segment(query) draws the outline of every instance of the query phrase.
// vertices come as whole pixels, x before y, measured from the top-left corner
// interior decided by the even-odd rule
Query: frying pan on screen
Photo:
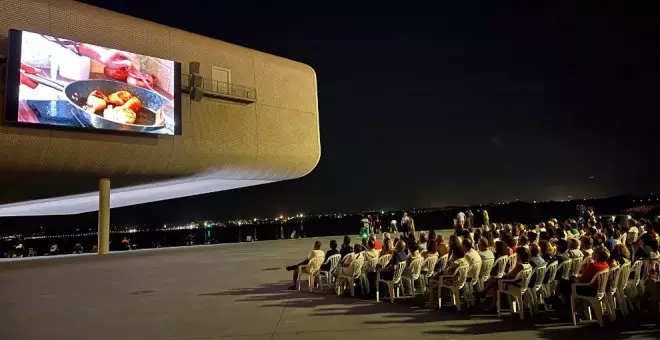
[[[115,81],[102,79],[73,81],[67,85],[63,85],[50,79],[36,75],[30,74],[24,74],[33,81],[63,92],[71,106],[72,114],[86,125],[92,128],[124,131],[141,132],[148,132],[165,128],[175,131],[172,127],[167,126],[164,119],[158,119],[162,114],[162,106],[167,103],[168,99],[153,91],[129,84]],[[88,95],[95,90],[108,94],[120,91],[127,91],[140,100],[142,104],[142,108],[137,113],[137,119],[136,124],[122,123],[111,120],[97,114],[86,111],[84,109]]]

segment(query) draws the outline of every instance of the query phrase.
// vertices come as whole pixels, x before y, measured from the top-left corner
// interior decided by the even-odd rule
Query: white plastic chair
[[[326,282],[329,287],[332,286],[334,280],[334,276],[333,274],[335,271],[341,258],[341,254],[330,255],[323,265],[329,264],[328,270],[319,270],[319,287],[323,290],[323,279],[325,278]]]
[[[557,271],[562,273],[561,279],[566,280],[570,280],[571,278],[572,273],[571,268],[572,261],[570,258],[559,263],[557,270]]]
[[[574,278],[579,277],[582,267],[583,257],[576,257],[571,259],[571,265],[570,269],[571,275]]]
[[[510,303],[512,313],[516,313],[516,305],[520,316],[520,320],[524,320],[524,305],[526,292],[527,292],[532,273],[532,268],[528,268],[520,271],[515,279],[502,279],[498,280],[497,300],[497,313],[499,318],[501,315],[501,295],[509,295],[514,299]],[[519,281],[520,287],[516,287],[512,283]]]
[[[379,302],[380,296],[380,283],[384,283],[388,286],[388,290],[391,304],[392,302],[393,304],[395,297],[399,297],[399,289],[402,288],[402,275],[404,270],[406,266],[406,262],[399,262],[394,269],[394,274],[392,280],[385,280],[380,278],[380,272],[377,272],[377,280],[376,301]]]
[[[388,264],[392,256],[390,254],[386,254],[379,257],[376,264],[379,266],[383,267],[384,266]]]
[[[415,287],[415,281],[421,281],[420,277],[421,273],[422,266],[424,259],[420,257],[412,260],[409,265],[407,265],[402,275],[403,286],[403,295],[406,295],[405,288],[407,283],[410,288],[410,296],[414,296],[416,292]],[[421,287],[423,285],[420,283]]]
[[[540,293],[540,297],[544,299],[544,300],[549,297],[553,296],[555,292],[556,282],[556,275],[558,268],[558,261],[554,261],[547,265],[546,264],[546,269],[545,280],[548,283],[544,283]],[[544,306],[547,312],[549,310],[548,305],[544,303]]]
[[[298,267],[297,287],[300,292],[301,288],[301,281],[305,280],[308,281],[309,291],[312,292],[313,290],[315,277],[319,274],[318,270],[313,273],[307,273],[306,268],[313,264],[318,268],[323,263],[324,259],[323,257],[317,257],[310,260],[307,265],[301,266]]]
[[[642,260],[637,260],[632,264],[631,269],[631,273],[633,273],[633,278],[628,281],[626,288],[625,294],[627,298],[626,300],[628,304],[629,309],[632,310],[636,307],[633,302],[639,300],[643,294],[644,290],[643,284],[641,281],[641,273],[643,262]],[[637,307],[639,308],[639,303]]]
[[[349,254],[344,255],[339,262],[340,263],[336,266],[334,271],[332,274],[333,278],[332,282],[335,283],[337,279],[341,274],[343,266],[339,264],[343,264],[351,254],[352,253],[347,253]]]
[[[464,298],[468,306],[472,306],[475,304],[474,291],[474,287],[478,284],[480,277],[482,262],[480,262],[469,265],[468,271],[464,293]]]
[[[613,323],[616,319],[616,310],[617,304],[621,304],[621,301],[616,301],[618,300],[616,294],[617,294],[621,271],[620,272],[621,266],[609,269],[609,278],[608,276],[609,288],[607,291],[606,297],[608,300],[608,313]]]
[[[448,275],[440,275],[438,282],[438,308],[440,309],[442,306],[442,288],[445,288],[449,290],[451,295],[452,303],[456,306],[458,311],[462,310],[461,309],[460,290],[464,288],[466,281],[469,268],[469,265],[465,264],[466,265],[459,266],[452,274]],[[445,284],[445,278],[451,278],[456,276],[456,281],[451,285]]]
[[[447,264],[448,258],[448,254],[446,254],[444,255],[439,257],[437,262],[436,265],[439,269],[438,271],[443,271],[445,268]]]
[[[593,261],[591,256],[584,256],[581,261],[580,270],[579,268],[579,273],[582,273],[586,265],[592,263]]]
[[[538,305],[542,304],[547,312],[548,309],[545,302],[545,295],[543,289],[544,285],[544,281],[547,273],[547,269],[546,265],[542,265],[532,269],[532,277],[534,277],[534,285],[528,289],[528,293],[531,299],[532,305],[532,309],[531,307],[532,314],[538,313]]]
[[[364,263],[364,256],[359,256],[350,264],[347,271],[349,273],[341,273],[337,280],[338,284],[337,291],[337,295],[342,295],[344,287],[346,285],[350,288],[351,296],[354,296],[355,286],[355,280],[359,278],[362,272],[362,267]]]
[[[490,273],[494,265],[494,259],[488,259],[482,261],[480,272],[478,276],[478,281],[476,286],[477,290],[475,290],[479,292],[483,291],[485,282],[490,278]]]
[[[620,266],[620,271],[618,284],[616,295],[616,305],[624,316],[629,313],[628,306],[627,298],[625,293],[629,280],[631,269],[631,262],[626,262]]]
[[[508,256],[507,267],[506,273],[508,273],[512,271],[515,267],[517,263],[517,254],[513,254],[513,255]]]
[[[420,274],[420,282],[422,286],[422,293],[426,293],[429,282],[429,278],[433,276],[434,272],[434,269],[436,265],[438,260],[438,256],[428,256],[424,261],[422,265],[422,270],[424,272]]]
[[[367,274],[376,271],[376,267],[378,263],[378,257],[375,257],[366,252],[363,253],[364,263],[362,267],[362,271],[360,277],[360,282],[361,292],[364,294],[369,294],[370,292],[369,282]]]
[[[506,271],[505,271],[509,260],[509,256],[508,255],[504,255],[495,260],[493,266],[497,268],[497,274],[492,277],[496,278],[500,278],[504,277]]]
[[[589,283],[572,283],[572,292],[570,301],[573,323],[575,327],[577,325],[575,307],[576,300],[580,299],[586,301],[589,305],[587,308],[587,315],[590,320],[591,318],[591,310],[593,307],[599,325],[603,328],[604,324],[603,319],[604,309],[603,302],[608,305],[608,300],[605,296],[609,270],[605,269],[597,273]],[[584,286],[591,286],[595,284],[597,285],[597,292],[595,296],[585,296],[577,294],[577,287]],[[610,310],[609,306],[605,306]]]

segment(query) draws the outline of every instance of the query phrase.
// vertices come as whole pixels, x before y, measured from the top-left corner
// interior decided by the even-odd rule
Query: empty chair
[[[406,295],[405,290],[406,284],[410,289],[410,296],[415,296],[415,281],[421,280],[420,277],[422,266],[424,259],[420,257],[412,260],[406,267],[402,275],[403,286],[403,294]],[[420,286],[424,286],[421,284],[420,282]]]
[[[572,292],[570,300],[573,324],[577,325],[575,306],[575,304],[578,299],[583,300],[588,303],[587,312],[588,318],[591,319],[591,309],[594,309],[599,324],[602,328],[604,325],[603,319],[604,309],[610,306],[603,306],[603,303],[608,304],[608,299],[606,298],[606,289],[609,271],[606,268],[605,270],[599,271],[592,279],[590,283],[573,283],[571,288]],[[588,294],[582,295],[578,294],[578,287],[587,287],[595,284],[597,286],[597,290],[595,296]]]
[[[330,255],[323,265],[329,265],[328,270],[319,270],[319,287],[323,289],[323,279],[325,278],[326,283],[330,288],[334,282],[335,277],[333,274],[338,266],[341,256],[340,254]]]
[[[466,281],[469,268],[469,265],[465,264],[460,266],[456,268],[454,272],[448,275],[441,275],[438,280],[438,308],[442,308],[442,288],[449,289],[453,305],[455,305],[460,312],[461,309],[460,290],[464,288]]]
[[[498,317],[501,316],[501,295],[508,295],[513,299],[510,303],[514,314],[517,306],[521,321],[524,319],[524,305],[526,292],[527,292],[532,273],[532,268],[525,268],[520,271],[515,279],[501,279],[498,281],[497,298],[497,311]]]
[[[376,300],[378,303],[380,296],[380,284],[383,283],[387,285],[390,299],[390,302],[394,303],[395,296],[399,298],[399,289],[402,288],[402,280],[401,280],[403,272],[406,266],[406,262],[401,262],[396,265],[395,266],[393,275],[392,280],[381,279],[380,272],[377,272],[377,279],[376,284],[377,288],[376,293]]]

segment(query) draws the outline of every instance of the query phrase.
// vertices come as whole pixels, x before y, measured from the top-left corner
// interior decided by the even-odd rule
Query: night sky
[[[598,1],[598,7],[578,6],[567,0],[563,6],[554,1],[509,5],[491,1],[461,1],[433,7],[416,7],[361,1],[361,5],[339,2],[321,7],[314,2],[255,4],[239,1],[213,3],[180,1],[170,7],[164,2],[112,1],[85,1],[87,3],[306,63],[317,70],[322,153],[318,167],[303,179],[122,209],[118,213],[184,214],[194,218],[278,215],[282,213],[348,211],[453,205],[508,200],[544,200],[650,192],[660,188],[657,147],[660,77],[660,10],[656,2],[628,2]],[[193,2],[199,11],[187,8]]]

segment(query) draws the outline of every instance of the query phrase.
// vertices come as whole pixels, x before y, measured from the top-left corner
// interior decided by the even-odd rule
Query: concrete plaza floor
[[[574,328],[568,321],[557,321],[548,315],[526,316],[525,322],[514,316],[478,315],[449,309],[440,311],[423,309],[404,301],[393,304],[327,294],[289,291],[291,273],[284,270],[285,266],[300,261],[311,248],[313,239],[285,240],[122,253],[102,257],[86,256],[0,263],[0,339],[169,339],[313,339],[317,340],[346,338],[359,339],[443,339],[454,338],[477,339],[528,339],[537,338],[586,337],[599,339],[642,338],[660,338],[657,320],[650,325],[644,315],[632,316],[607,325],[602,329],[592,322],[586,322]],[[331,238],[322,238],[325,248]]]

